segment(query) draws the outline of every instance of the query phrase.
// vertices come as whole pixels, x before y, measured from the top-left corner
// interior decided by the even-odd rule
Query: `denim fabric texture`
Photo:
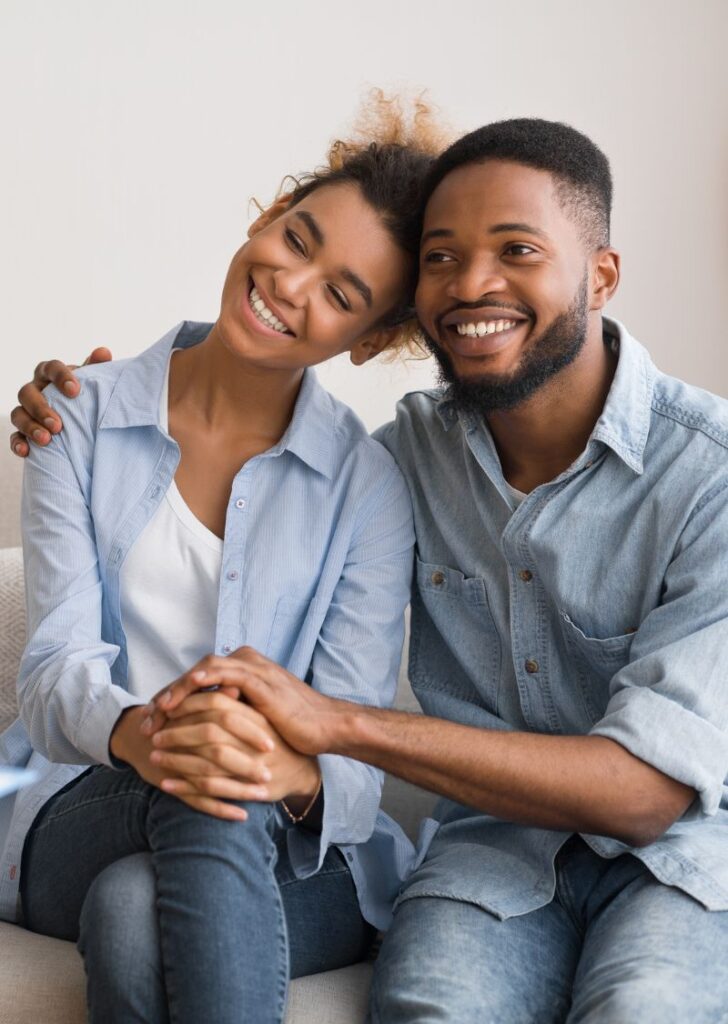
[[[318,874],[298,880],[290,865],[285,842],[271,804],[248,804],[246,822],[229,822],[199,813],[143,781],[134,771],[97,766],[51,798],[38,815],[26,841],[23,870],[25,924],[32,930],[67,940],[77,940],[87,966],[89,1018],[92,1024],[137,1021],[159,1024],[167,1019],[194,1024],[205,1019],[236,1024],[242,1019],[273,1022],[282,1020],[289,977],[345,966],[365,956],[374,932],[361,915],[353,882],[341,853],[331,848]],[[94,842],[79,843],[81,835],[94,835]]]
[[[463,1024],[708,1024],[725,1023],[728,986],[728,913],[710,913],[682,891],[659,883],[645,865],[628,853],[609,860],[593,852],[580,837],[571,837],[556,857],[554,899],[544,907],[503,921],[471,902],[425,897],[409,900],[399,905],[377,961],[371,999],[371,1024],[418,1024],[446,1020]]]
[[[409,679],[426,713],[484,729],[521,730],[558,735],[599,735],[613,739],[639,758],[696,790],[694,805],[656,843],[631,851],[662,883],[679,888],[710,910],[728,910],[728,699],[728,402],[658,372],[644,349],[616,321],[604,319],[604,338],[618,353],[618,366],[605,406],[582,454],[560,477],[535,489],[515,508],[486,421],[456,412],[446,390],[411,393],[399,404],[396,420],[375,434],[393,453],[411,488],[417,540]],[[472,902],[504,920],[548,904],[555,892],[554,858],[568,835],[505,822],[445,799],[421,830],[417,871],[399,898],[438,896]],[[584,836],[590,848],[604,858],[616,858],[631,849],[612,837]]]
[[[137,358],[81,369],[82,393],[72,402],[49,387],[48,400],[62,413],[64,429],[45,450],[33,449],[26,463],[23,496],[23,528],[29,639],[18,678],[19,718],[0,738],[0,763],[29,766],[41,773],[39,782],[0,804],[0,917],[15,920],[23,840],[43,803],[90,764],[110,764],[108,737],[122,709],[140,701],[126,692],[127,658],[120,612],[119,573],[124,558],[163,497],[179,462],[179,445],[159,426],[159,401],[171,348],[191,346],[205,338],[211,325],[184,322]],[[354,414],[320,387],[312,370],[306,370],[290,426],[277,445],[245,463],[234,479],[226,520],[214,653],[222,655],[248,643],[328,695],[384,707],[394,700],[411,576],[413,539],[411,505],[405,484],[390,455],[370,437]],[[393,897],[412,863],[413,848],[400,828],[379,810],[382,772],[336,754],[319,757],[326,799],[321,837],[294,827],[288,830],[289,859],[299,878],[319,871],[331,846],[341,849],[354,878],[365,917],[379,928],[388,925]]]

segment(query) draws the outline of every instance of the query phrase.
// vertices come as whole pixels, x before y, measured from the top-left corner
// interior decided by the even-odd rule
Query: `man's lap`
[[[709,912],[681,891],[660,884],[639,861],[628,855],[605,862],[574,836],[557,861],[557,889],[554,901],[536,911],[502,921],[475,904],[431,896],[408,898],[404,892],[376,964],[371,1013],[373,1024],[449,1021],[507,1024],[534,1022],[560,1024],[622,1024],[626,1021],[707,1024],[728,1021],[728,913]]]

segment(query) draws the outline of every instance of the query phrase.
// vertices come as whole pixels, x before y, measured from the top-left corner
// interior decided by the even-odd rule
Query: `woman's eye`
[[[306,255],[306,249],[304,244],[300,238],[290,229],[285,229],[284,235],[289,247],[297,253],[301,255]]]
[[[339,289],[332,285],[329,285],[328,288],[331,295],[342,310],[347,311],[351,311],[351,307],[345,295]]]

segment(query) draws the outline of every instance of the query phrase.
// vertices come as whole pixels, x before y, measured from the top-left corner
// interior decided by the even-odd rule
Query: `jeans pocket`
[[[500,641],[490,608],[485,582],[482,577],[467,577],[460,571],[444,565],[427,563],[416,558],[416,584],[413,591],[409,670],[412,687],[427,712],[436,713],[437,700],[433,703],[430,696],[442,693],[465,704],[473,702],[494,714],[498,714],[498,693],[500,680],[501,652]]]

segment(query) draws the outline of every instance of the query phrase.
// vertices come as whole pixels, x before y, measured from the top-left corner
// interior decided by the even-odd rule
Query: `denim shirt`
[[[728,580],[728,402],[657,372],[645,350],[616,322],[605,320],[605,339],[619,354],[617,370],[604,409],[581,456],[559,477],[534,489],[517,507],[507,489],[495,445],[484,420],[458,413],[443,390],[410,394],[399,405],[396,421],[376,434],[394,454],[411,488],[417,541],[410,663],[412,687],[427,714],[482,728],[608,737],[663,773],[697,790],[690,810],[653,844],[635,850],[610,837],[584,836],[595,852],[610,859],[630,850],[663,883],[680,888],[711,910],[728,910]],[[567,834],[505,822],[445,799],[422,831],[417,875],[403,897],[438,895],[474,902],[502,918],[527,912],[549,902],[554,892],[554,858]]]
[[[110,764],[109,735],[123,708],[141,702],[126,691],[127,655],[120,611],[119,574],[125,557],[164,496],[179,462],[179,446],[159,426],[159,402],[170,349],[195,344],[206,336],[211,325],[183,323],[138,358],[79,370],[84,388],[74,402],[49,388],[50,403],[61,412],[65,428],[45,450],[33,449],[26,463],[23,504],[24,551],[29,638],[18,677],[19,718],[0,738],[0,762],[36,768],[41,781],[0,804],[0,917],[15,919],[23,839],[43,802],[92,763]],[[371,438],[355,415],[320,387],[312,371],[306,371],[289,428],[276,446],[246,462],[234,478],[226,515],[214,649],[220,655],[250,644],[326,694],[376,706],[390,704],[394,698],[412,570],[412,512],[406,485],[391,456]],[[319,870],[329,845],[341,849],[352,871],[364,915],[379,928],[387,925],[396,889],[412,860],[414,849],[396,824],[379,810],[382,772],[341,755],[320,756],[325,798],[322,835],[289,827],[288,848],[296,875],[302,878]]]

